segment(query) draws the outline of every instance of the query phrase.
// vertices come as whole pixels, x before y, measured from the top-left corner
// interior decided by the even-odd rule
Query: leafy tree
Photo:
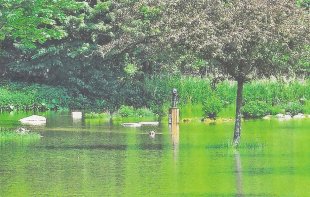
[[[50,40],[58,40],[67,36],[67,33],[61,24],[63,23],[70,13],[78,10],[82,7],[82,3],[79,3],[74,0],[55,0],[57,1],[49,0],[0,0],[0,74],[6,74],[7,64],[17,59],[25,61],[29,61],[25,55],[30,50],[36,48],[36,46],[41,45]]]
[[[236,104],[236,115],[233,145],[238,145],[240,140],[241,128],[241,117],[242,97],[243,87],[244,83],[258,77],[264,77],[286,75],[297,70],[296,66],[302,55],[308,55],[310,50],[304,50],[304,47],[309,45],[310,40],[309,37],[309,13],[304,9],[297,6],[294,2],[287,0],[233,0],[229,1],[215,0],[196,0],[190,1],[179,0],[171,2],[167,2],[167,11],[162,23],[166,30],[168,25],[169,29],[163,37],[166,42],[185,47],[189,50],[195,51],[205,61],[212,60],[217,62],[218,67],[223,73],[227,73],[237,81],[238,86]]]
[[[108,0],[104,1],[88,1],[71,11],[66,9],[65,16],[58,24],[60,29],[64,31],[66,35],[60,39],[53,38],[46,40],[42,44],[38,43],[35,48],[27,47],[32,50],[24,50],[7,65],[7,72],[10,77],[15,79],[68,87],[77,98],[83,98],[87,97],[93,100],[100,99],[107,101],[106,106],[111,112],[115,111],[123,104],[138,106],[146,105],[145,98],[140,96],[146,94],[143,85],[143,79],[144,73],[152,73],[153,68],[150,59],[145,58],[151,55],[155,58],[154,54],[144,43],[146,37],[156,34],[156,29],[151,27],[151,21],[155,19],[160,11],[158,7],[154,5],[149,5],[141,1],[117,1]]]

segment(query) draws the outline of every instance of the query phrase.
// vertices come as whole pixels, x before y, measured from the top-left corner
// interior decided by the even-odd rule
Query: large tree
[[[165,28],[166,33],[163,39],[167,42],[176,45],[181,45],[187,49],[193,51],[206,61],[211,60],[216,61],[222,72],[228,74],[237,81],[236,115],[233,142],[234,145],[238,145],[240,140],[241,130],[241,120],[242,92],[244,83],[254,78],[284,75],[297,70],[298,60],[310,53],[306,48],[310,43],[309,34],[309,12],[305,9],[298,6],[291,0],[196,0],[189,1],[182,0],[178,0],[171,2],[167,2],[167,10],[163,24]]]

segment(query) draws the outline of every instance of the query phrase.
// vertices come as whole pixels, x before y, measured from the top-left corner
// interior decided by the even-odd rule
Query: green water
[[[209,125],[201,123],[180,124],[179,128],[173,128],[173,134],[166,124],[157,127],[127,128],[100,121],[73,121],[68,114],[53,114],[46,114],[48,121],[46,127],[33,128],[44,137],[31,143],[5,142],[0,143],[0,196],[282,196],[310,196],[310,119],[304,120],[277,121],[261,120],[243,122],[242,147],[237,150],[232,149],[227,146],[232,136],[233,123],[224,123],[216,125]],[[18,126],[17,117],[26,115],[20,114],[11,115],[5,114],[0,114],[0,127],[13,127]],[[153,129],[157,133],[154,139],[149,137],[148,132]]]

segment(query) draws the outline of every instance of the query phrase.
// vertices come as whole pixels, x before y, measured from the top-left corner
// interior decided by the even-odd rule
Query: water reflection
[[[242,173],[242,166],[241,161],[240,154],[238,150],[234,150],[235,169],[236,181],[236,186],[237,192],[236,196],[241,197],[245,196],[243,194],[243,190]]]
[[[72,124],[74,128],[79,128],[83,126],[82,121],[82,119],[78,119],[74,118],[72,120]]]
[[[169,128],[171,136],[173,149],[174,156],[175,162],[178,158],[179,146],[179,125],[177,124],[172,124],[168,126],[170,127]]]
[[[252,132],[244,132],[243,138],[244,142],[253,142],[247,148],[233,151],[225,146],[226,139],[231,137],[230,130],[233,124],[219,124],[212,126],[197,123],[176,125],[157,127],[125,128],[115,124],[110,124],[105,120],[95,120],[89,119],[74,123],[71,116],[67,113],[51,114],[46,115],[48,119],[47,125],[37,130],[45,137],[37,141],[29,141],[0,143],[0,196],[137,196],[310,196],[309,191],[305,190],[310,182],[309,170],[310,160],[308,156],[310,148],[309,135],[310,121],[285,123],[274,122],[270,125],[260,121],[246,121],[244,125],[245,129]],[[28,115],[15,113],[13,120],[8,114],[0,114],[0,127],[20,127],[18,120]],[[261,152],[261,146],[256,146],[256,140],[266,141],[266,145]],[[155,131],[155,138],[150,138],[149,131]]]

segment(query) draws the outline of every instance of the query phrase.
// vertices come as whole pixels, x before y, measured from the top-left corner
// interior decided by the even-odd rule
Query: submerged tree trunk
[[[237,147],[240,141],[241,129],[241,119],[242,115],[241,110],[242,106],[243,94],[243,88],[244,80],[239,80],[241,79],[237,80],[237,91],[236,106],[236,110],[235,125],[234,132],[233,145]]]

